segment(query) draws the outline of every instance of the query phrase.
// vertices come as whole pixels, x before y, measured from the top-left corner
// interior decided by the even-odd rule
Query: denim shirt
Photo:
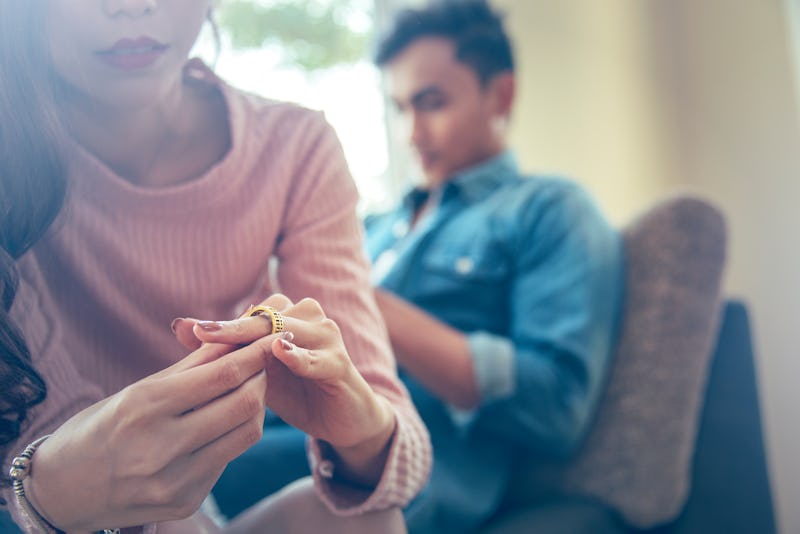
[[[412,303],[467,335],[482,404],[469,414],[460,413],[435,398],[410,376],[402,375],[432,435],[435,459],[432,486],[438,477],[462,479],[443,483],[441,492],[466,494],[437,496],[439,506],[450,506],[454,521],[468,521],[470,516],[490,514],[510,474],[512,452],[520,450],[565,457],[577,447],[590,423],[606,373],[620,310],[623,276],[623,254],[620,236],[606,221],[585,191],[574,183],[559,178],[521,176],[512,154],[508,152],[455,176],[431,194],[434,207],[410,229],[410,223],[423,192],[414,189],[396,211],[367,218],[367,250],[373,262],[374,283]]]

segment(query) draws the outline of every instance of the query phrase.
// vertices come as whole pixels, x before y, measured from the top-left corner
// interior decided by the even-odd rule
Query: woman
[[[196,511],[227,462],[260,438],[265,406],[313,437],[308,447],[316,488],[325,506],[298,519],[291,506],[313,506],[301,490],[252,513],[228,530],[262,532],[315,518],[324,522],[402,506],[422,487],[431,463],[427,433],[395,373],[385,331],[371,295],[355,210],[356,194],[335,135],[319,113],[246,95],[224,84],[200,62],[185,60],[211,7],[211,0],[0,0],[0,222],[2,283],[0,437],[5,465],[27,447],[31,467],[20,463],[14,477],[24,496],[2,491],[16,521],[29,531],[56,529],[73,532],[146,525],[146,530],[204,532],[212,526]],[[249,304],[263,300],[268,312],[227,322],[202,322],[174,317],[235,317]],[[276,277],[267,275],[271,256],[277,259]],[[168,328],[186,345],[196,349],[187,356]]]

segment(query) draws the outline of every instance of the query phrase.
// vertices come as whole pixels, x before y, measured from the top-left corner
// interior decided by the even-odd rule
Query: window
[[[323,110],[341,140],[348,163],[362,198],[362,211],[378,209],[393,202],[404,185],[391,177],[384,94],[381,87],[380,72],[371,63],[369,54],[377,19],[386,17],[392,0],[225,0],[217,14],[220,31],[218,51],[212,30],[205,31],[195,50],[196,54],[215,65],[216,72],[234,86],[271,98],[295,102],[313,109]]]

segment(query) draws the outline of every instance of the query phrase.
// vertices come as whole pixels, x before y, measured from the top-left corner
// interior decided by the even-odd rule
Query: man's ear
[[[493,95],[493,100],[494,112],[498,117],[499,115],[509,119],[515,98],[516,88],[516,82],[514,74],[510,71],[496,75],[490,82],[490,90]]]

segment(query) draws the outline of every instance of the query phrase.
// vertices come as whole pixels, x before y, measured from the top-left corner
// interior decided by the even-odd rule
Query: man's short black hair
[[[448,39],[454,43],[456,59],[473,69],[482,84],[486,83],[498,74],[514,70],[514,62],[511,44],[503,26],[502,16],[491,8],[486,0],[438,0],[419,8],[407,8],[400,11],[395,18],[393,26],[380,42],[375,55],[375,63],[379,66],[384,66],[416,40],[426,37],[440,37]]]

